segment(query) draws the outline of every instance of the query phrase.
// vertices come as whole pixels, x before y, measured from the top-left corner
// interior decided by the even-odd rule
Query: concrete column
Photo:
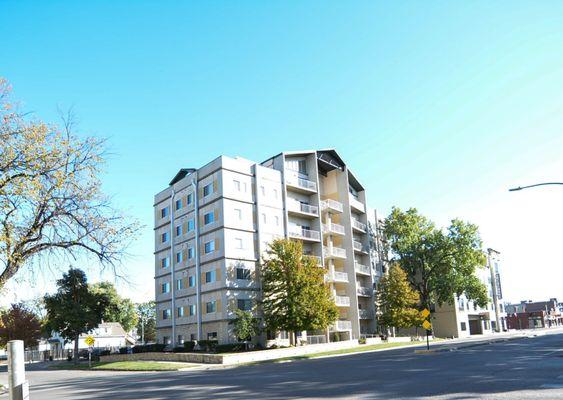
[[[25,371],[24,348],[24,342],[21,340],[13,340],[8,342],[7,346],[8,356],[8,374],[9,396],[9,400],[21,400],[28,399],[28,387],[25,381]]]

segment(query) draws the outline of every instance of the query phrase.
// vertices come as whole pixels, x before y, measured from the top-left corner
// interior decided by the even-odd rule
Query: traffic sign
[[[432,325],[428,320],[425,320],[422,325],[424,329],[429,330],[431,329]]]
[[[90,335],[85,338],[85,343],[90,347],[92,347],[94,345],[95,341],[94,337]]]
[[[426,308],[421,312],[423,318],[425,318],[425,319],[430,315],[430,311]]]

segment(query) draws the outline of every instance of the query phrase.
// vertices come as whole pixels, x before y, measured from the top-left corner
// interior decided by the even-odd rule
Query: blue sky
[[[563,264],[558,254],[563,220],[563,189],[556,187],[509,194],[506,188],[531,182],[563,179],[563,3],[554,1],[392,2],[269,1],[143,2],[46,2],[0,1],[0,74],[12,83],[16,97],[40,118],[55,121],[58,108],[74,107],[82,134],[108,136],[111,153],[103,186],[118,204],[147,225],[125,266],[136,286],[122,286],[122,290],[137,299],[153,296],[152,199],[181,167],[198,167],[220,154],[237,155],[259,161],[283,150],[335,147],[368,189],[368,202],[385,215],[392,206],[415,207],[442,225],[455,216],[480,224],[486,245],[499,249],[504,257],[504,293],[512,300],[562,295]]]

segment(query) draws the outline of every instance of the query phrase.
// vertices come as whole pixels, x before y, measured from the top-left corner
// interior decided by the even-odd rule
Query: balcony
[[[368,287],[361,287],[361,286],[357,288],[357,294],[358,296],[367,297],[371,297],[372,295],[372,289]]]
[[[300,239],[306,241],[320,242],[320,232],[318,231],[307,229],[295,229],[297,230],[290,231],[289,234],[290,237]]]
[[[337,201],[331,199],[321,200],[321,207],[323,211],[330,211],[338,213],[342,213],[343,211],[343,204]]]
[[[360,309],[359,310],[359,319],[374,319],[374,313],[368,310]]]
[[[353,209],[361,213],[365,213],[365,205],[357,199],[352,195],[350,193],[349,198],[350,204]]]
[[[354,251],[367,254],[368,252],[368,247],[362,244],[361,242],[355,240],[354,239],[353,244]]]
[[[324,249],[324,253],[325,257],[330,258],[334,258],[345,259],[346,257],[346,250],[342,248],[336,247],[325,247]]]
[[[347,331],[352,329],[352,325],[351,321],[343,320],[337,320],[333,326],[333,331]]]
[[[301,178],[294,176],[290,176],[292,177],[287,177],[286,182],[287,186],[291,187],[296,190],[300,192],[311,193],[317,193],[317,184],[314,182],[307,179]]]
[[[320,267],[323,267],[322,262],[322,260],[320,256],[311,255],[307,254],[304,254],[304,256],[312,259],[315,260],[316,264]]]
[[[348,275],[347,273],[338,271],[334,271],[334,272],[328,274],[326,279],[330,282],[340,282],[345,283],[349,282]]]
[[[356,230],[365,233],[367,230],[367,226],[361,222],[356,219],[352,218],[352,228]]]
[[[288,213],[291,214],[296,214],[300,216],[313,217],[318,217],[319,214],[317,206],[310,205],[298,202],[299,201],[288,201],[287,205]]]
[[[363,265],[359,263],[355,262],[354,265],[356,273],[366,275],[371,275],[371,271],[369,266]]]
[[[345,307],[349,307],[350,305],[350,298],[347,296],[340,296],[336,295],[335,298],[335,304],[338,306]]]
[[[334,223],[331,223],[327,224],[323,224],[323,232],[338,235],[345,235],[345,227],[342,225]]]

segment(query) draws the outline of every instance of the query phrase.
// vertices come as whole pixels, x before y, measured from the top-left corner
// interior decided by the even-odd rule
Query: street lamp
[[[525,189],[539,186],[552,185],[563,185],[563,182],[545,182],[547,183],[542,183],[525,186],[522,187],[510,188],[509,191],[519,191]]]

